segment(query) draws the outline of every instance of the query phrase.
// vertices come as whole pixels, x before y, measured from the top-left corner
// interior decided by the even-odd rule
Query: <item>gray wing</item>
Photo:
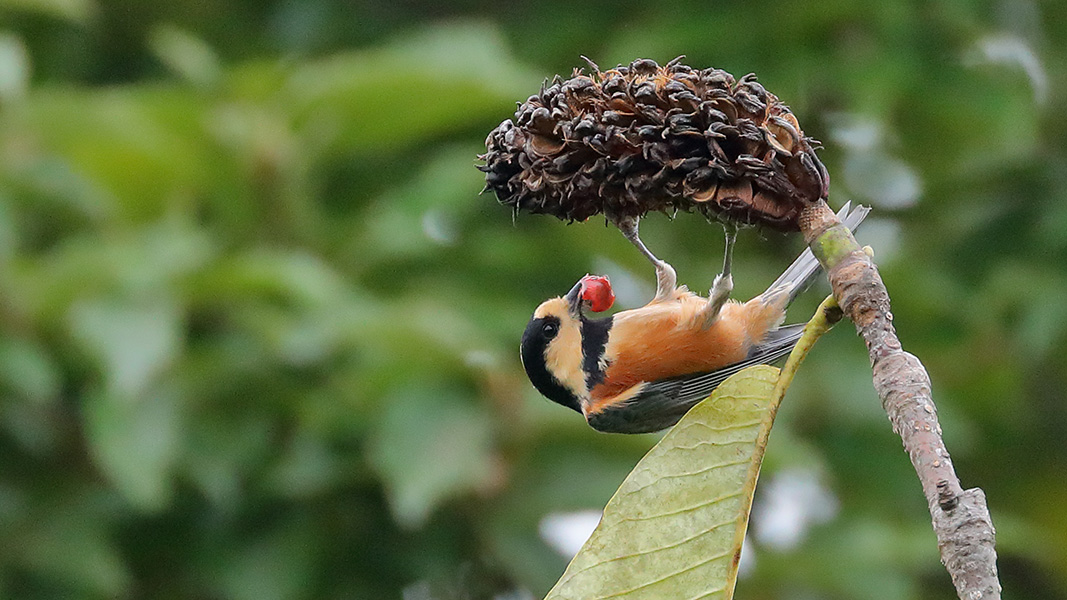
[[[801,335],[805,324],[783,326],[770,334],[770,338],[756,347],[745,360],[707,373],[692,374],[648,383],[634,396],[618,404],[605,407],[599,412],[588,416],[589,424],[600,431],[619,433],[643,433],[657,431],[674,425],[692,407],[710,395],[715,388],[732,375],[750,366],[771,363],[789,354]]]

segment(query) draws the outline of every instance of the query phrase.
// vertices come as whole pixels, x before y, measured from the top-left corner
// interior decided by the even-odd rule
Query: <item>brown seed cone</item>
[[[646,58],[602,72],[594,64],[591,77],[578,68],[570,79],[556,78],[516,109],[515,120],[505,120],[488,135],[480,169],[486,173],[486,189],[494,190],[500,202],[518,211],[550,214],[564,220],[581,221],[600,213],[613,220],[641,216],[650,211],[700,210],[707,216],[745,224],[763,224],[782,231],[797,231],[799,211],[828,194],[828,174],[814,152],[819,143],[805,136],[792,112],[749,74],[739,80],[719,69],[697,70],[679,63],[681,56],[663,67]]]

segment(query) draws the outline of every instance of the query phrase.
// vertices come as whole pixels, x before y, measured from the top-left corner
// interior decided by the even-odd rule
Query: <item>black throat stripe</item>
[[[604,355],[606,345],[613,322],[613,316],[601,319],[582,319],[581,328],[582,338],[583,370],[585,374],[587,390],[603,382],[605,375],[601,365],[601,360]]]

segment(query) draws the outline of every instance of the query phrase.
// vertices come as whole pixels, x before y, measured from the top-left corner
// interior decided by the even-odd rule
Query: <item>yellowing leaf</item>
[[[691,410],[636,466],[606,506],[601,523],[548,595],[546,600],[647,599],[668,598],[686,600],[702,598],[731,599],[742,542],[747,524],[762,452],[756,452],[761,430],[770,427],[771,420],[767,418],[779,370],[765,365],[749,368],[729,378],[706,400]]]

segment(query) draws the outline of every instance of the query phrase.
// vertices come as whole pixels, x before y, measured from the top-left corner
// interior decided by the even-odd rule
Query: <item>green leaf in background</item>
[[[431,256],[457,244],[462,232],[459,225],[462,217],[486,208],[486,198],[478,193],[484,185],[484,176],[470,168],[472,157],[483,149],[470,144],[446,147],[435,154],[415,176],[376,199],[358,236],[353,236],[353,244],[357,246],[361,257],[374,250],[392,257],[408,257]]]
[[[376,51],[341,54],[299,66],[286,85],[297,117],[319,120],[337,131],[338,140],[349,149],[387,151],[405,147],[414,141],[489,119],[510,116],[515,99],[530,93],[544,76],[516,65],[498,29],[487,23],[469,21],[446,24],[399,37],[392,43]]]
[[[36,518],[33,528],[21,535],[17,542],[8,539],[19,547],[19,562],[25,568],[36,575],[69,585],[81,593],[78,597],[111,598],[119,597],[130,584],[131,576],[109,532],[107,519],[101,518],[105,511],[99,499],[88,497],[67,498],[49,511],[31,512]]]
[[[204,41],[186,31],[170,25],[163,25],[152,31],[149,43],[156,56],[174,72],[195,85],[206,88],[212,86],[220,77],[220,67],[218,58]]]
[[[15,395],[19,398],[40,405],[53,401],[59,393],[60,386],[59,375],[56,367],[44,348],[34,340],[28,339],[7,338],[0,340],[0,388]]]
[[[155,377],[172,362],[180,347],[179,316],[172,302],[164,301],[141,303],[132,302],[86,301],[77,304],[72,308],[70,319],[74,336],[103,364],[109,387],[120,394],[135,396],[146,389]]]
[[[19,37],[5,32],[0,32],[0,100],[8,102],[19,99],[25,94],[30,74],[29,59],[25,46]]]
[[[767,415],[779,370],[766,365],[749,368],[727,379],[709,398],[694,408],[641,460],[606,506],[601,522],[548,596],[546,600],[618,598],[628,600],[643,598],[731,598],[758,471],[756,445]]]
[[[484,412],[452,393],[421,386],[386,399],[383,418],[373,439],[369,453],[371,461],[380,473],[386,485],[389,502],[396,519],[403,526],[414,528],[425,523],[436,506],[446,499],[477,488],[486,481],[492,470],[491,455],[490,422]]]
[[[24,11],[30,13],[36,13],[70,21],[76,23],[84,23],[97,12],[97,5],[91,0],[0,0],[0,10]]]
[[[113,393],[99,392],[86,398],[85,421],[87,438],[95,460],[112,481],[116,489],[136,508],[146,511],[157,511],[166,507],[171,495],[171,474],[180,453],[179,434],[182,428],[180,421],[181,416],[174,393],[160,393],[140,398],[132,398]]]
[[[304,590],[314,574],[311,567],[317,551],[313,532],[308,523],[300,520],[290,520],[262,533],[231,555],[223,557],[213,568],[213,579],[217,579],[216,585],[224,597],[236,600],[286,600],[307,597]]]

